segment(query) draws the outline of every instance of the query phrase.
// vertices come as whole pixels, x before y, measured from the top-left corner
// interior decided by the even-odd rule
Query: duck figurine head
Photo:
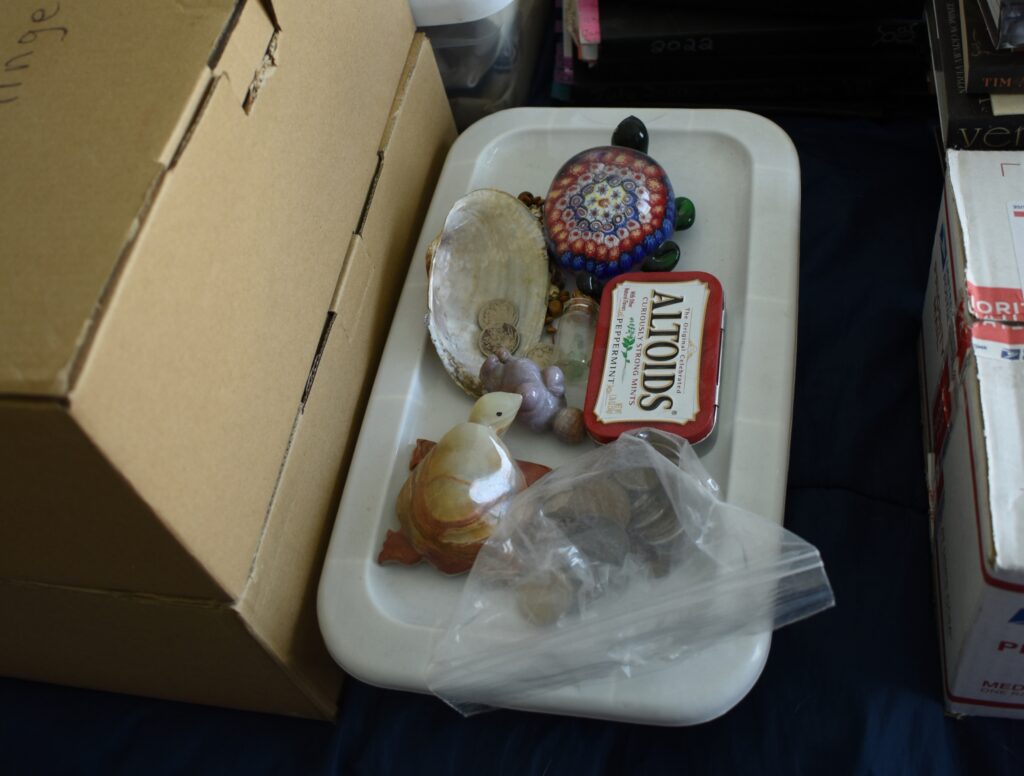
[[[496,391],[485,395],[475,402],[469,414],[469,422],[481,425],[493,431],[496,435],[501,436],[506,432],[516,418],[524,398],[518,393]]]
[[[598,280],[606,280],[625,272],[646,269],[669,271],[679,259],[679,248],[673,243],[666,249],[661,249],[677,230],[691,226],[695,216],[692,202],[684,197],[677,199],[668,174],[647,152],[649,139],[646,127],[640,119],[630,116],[618,125],[611,138],[611,145],[594,147],[577,153],[562,165],[553,179],[544,202],[542,220],[549,254],[558,265],[567,271],[588,273]]]

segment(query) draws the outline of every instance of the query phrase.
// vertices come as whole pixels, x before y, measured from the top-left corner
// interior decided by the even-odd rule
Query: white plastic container
[[[460,136],[449,153],[423,226],[364,417],[321,577],[318,601],[319,622],[329,651],[346,671],[370,684],[426,693],[426,669],[434,639],[447,625],[463,586],[463,578],[444,576],[425,563],[415,567],[379,566],[375,560],[388,529],[396,529],[395,504],[416,438],[439,439],[452,425],[464,421],[472,403],[444,371],[423,325],[428,290],[423,256],[455,200],[473,189],[489,187],[544,194],[558,166],[581,149],[607,143],[616,124],[632,112],[650,128],[650,154],[666,168],[678,193],[697,203],[697,224],[677,236],[685,267],[713,271],[721,281],[731,316],[722,369],[720,414],[715,434],[695,448],[730,502],[782,523],[787,478],[796,345],[800,179],[797,154],[787,134],[766,119],[741,111],[661,109],[517,109],[486,117]],[[554,690],[530,710],[662,725],[696,724],[723,714],[743,698],[759,676],[769,653],[770,632],[726,640],[668,669],[631,680],[620,677]],[[504,437],[515,457],[555,467],[581,450],[515,426]]]
[[[457,124],[461,130],[486,114],[522,104],[527,97],[543,33],[542,27],[549,4],[544,0],[409,0],[415,23],[430,39]]]

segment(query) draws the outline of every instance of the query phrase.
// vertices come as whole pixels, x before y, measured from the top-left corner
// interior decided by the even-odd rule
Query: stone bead
[[[553,432],[559,440],[567,444],[578,444],[584,440],[586,432],[582,412],[577,408],[566,407],[556,414],[553,425]]]

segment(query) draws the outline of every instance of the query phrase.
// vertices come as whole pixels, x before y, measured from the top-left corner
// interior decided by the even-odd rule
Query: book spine
[[[800,53],[814,53],[838,55],[849,53],[879,54],[925,52],[927,39],[922,20],[911,18],[876,19],[844,24],[811,26],[797,23],[789,27],[782,23],[744,25],[740,19],[732,30],[719,24],[704,27],[699,23],[691,23],[681,16],[663,19],[640,17],[650,22],[642,28],[631,25],[630,29],[621,29],[603,16],[599,60],[654,66],[673,66],[721,56],[741,56],[753,59],[758,56]]]
[[[576,79],[597,83],[635,81],[639,83],[683,83],[695,81],[715,81],[740,87],[748,82],[778,79],[820,81],[870,77],[884,88],[889,84],[909,85],[916,84],[921,91],[927,90],[928,55],[924,53],[916,56],[872,56],[867,54],[842,56],[802,54],[763,58],[753,67],[748,57],[726,56],[697,60],[683,68],[647,68],[643,79],[630,79],[631,70],[601,56],[595,66],[577,70]]]
[[[885,15],[912,16],[921,12],[921,3],[916,0],[860,0],[856,4],[824,3],[819,0],[773,0],[767,3],[763,0],[640,0],[637,4],[645,9],[664,7],[676,8],[682,5],[694,10],[760,13],[767,11],[775,15],[805,16],[812,15],[828,18],[843,18]],[[631,0],[608,0],[610,5],[620,5]],[[606,0],[601,0],[602,6]]]
[[[966,86],[967,93],[980,95],[993,94],[1019,94],[1024,92],[1024,74],[1017,74],[971,65],[967,71]]]
[[[1024,116],[987,117],[981,120],[951,115],[946,122],[946,141],[949,148],[960,150],[1024,150]]]
[[[580,80],[578,76],[571,87],[573,104],[584,105],[693,106],[698,105],[760,106],[791,107],[799,105],[812,105],[821,111],[844,112],[855,102],[859,105],[876,105],[908,106],[918,97],[922,103],[932,98],[923,92],[915,93],[912,86],[901,88],[887,81],[888,91],[882,89],[882,79],[865,76],[858,77],[811,79],[804,77],[790,78],[748,79],[740,82],[732,81],[696,80],[669,82],[633,82]]]

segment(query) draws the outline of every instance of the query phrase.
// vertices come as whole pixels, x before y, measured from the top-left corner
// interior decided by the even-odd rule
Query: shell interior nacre
[[[506,299],[514,305],[518,318],[515,324],[519,338],[518,353],[522,354],[539,341],[543,333],[549,280],[548,258],[542,227],[526,206],[510,193],[492,189],[478,189],[454,202],[441,232],[428,250],[428,327],[433,345],[448,374],[470,396],[477,397],[485,393],[478,374],[486,356],[480,350],[479,308],[489,300]]]

